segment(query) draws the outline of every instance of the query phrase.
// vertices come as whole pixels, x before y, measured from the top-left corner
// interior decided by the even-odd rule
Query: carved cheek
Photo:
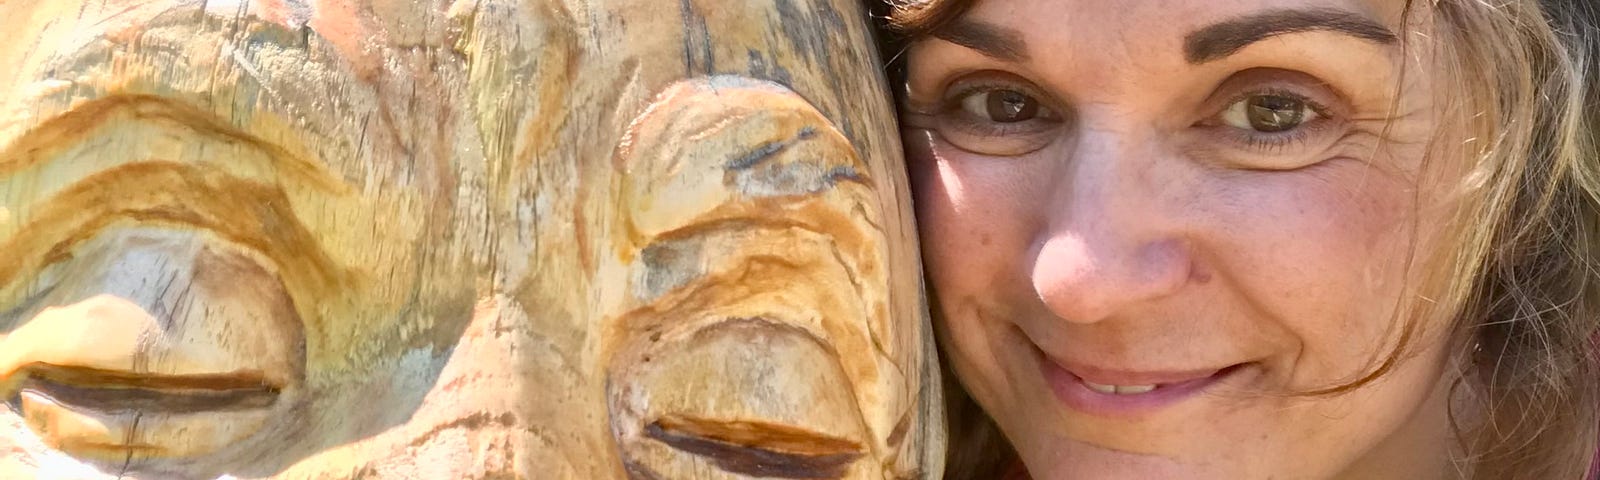
[[[603,279],[602,283],[627,285],[622,315],[608,323],[604,341],[610,354],[607,389],[613,432],[628,473],[635,478],[679,478],[694,472],[718,472],[713,477],[872,478],[886,472],[894,423],[905,415],[904,381],[880,346],[889,326],[883,240],[868,178],[849,143],[807,102],[779,85],[738,77],[713,77],[685,81],[668,88],[632,125],[614,166],[624,172],[620,183],[623,241],[614,247],[618,260],[627,266],[627,278]]]

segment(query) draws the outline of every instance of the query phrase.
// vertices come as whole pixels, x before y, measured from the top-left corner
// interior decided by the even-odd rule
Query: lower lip
[[[1124,395],[1102,393],[1089,388],[1081,378],[1062,368],[1041,354],[1039,363],[1045,379],[1056,397],[1070,408],[1091,415],[1106,417],[1133,417],[1152,413],[1187,400],[1233,376],[1242,370],[1243,364],[1222,369],[1209,376],[1185,381],[1158,385],[1155,389],[1145,393]]]

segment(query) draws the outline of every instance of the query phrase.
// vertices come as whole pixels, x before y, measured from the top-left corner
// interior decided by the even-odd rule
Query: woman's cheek
[[[1329,382],[1329,378],[1349,375],[1363,359],[1382,354],[1384,339],[1395,321],[1394,312],[1405,278],[1406,255],[1412,237],[1404,214],[1410,206],[1404,185],[1368,171],[1363,163],[1351,161],[1325,165],[1314,170],[1249,174],[1213,184],[1220,190],[1209,197],[1232,199],[1213,205],[1212,225],[1207,231],[1218,232],[1212,254],[1218,256],[1215,267],[1234,279],[1243,295],[1300,339],[1299,363],[1295,366],[1296,383]]]
[[[1029,242],[1032,213],[1024,201],[1018,178],[1029,174],[1014,159],[986,157],[958,150],[935,140],[910,149],[910,160],[918,222],[925,248],[924,256],[937,293],[947,300],[960,296],[991,297],[996,286],[1012,283],[1006,281],[1019,264]],[[1041,198],[1034,203],[1041,206],[1045,200]]]

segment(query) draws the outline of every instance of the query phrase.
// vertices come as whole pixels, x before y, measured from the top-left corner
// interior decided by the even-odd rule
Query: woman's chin
[[[1015,445],[1031,480],[1135,480],[1158,479],[1210,480],[1267,479],[1326,479],[1347,477],[1342,461],[1346,452],[1287,449],[1278,441],[1261,438],[1229,438],[1198,431],[1189,434],[1171,435],[1162,439],[1164,448],[1129,450],[1082,438],[1041,435],[1033,438],[1018,439]],[[1187,444],[1175,443],[1176,439],[1187,439]]]
[[[1217,462],[1200,462],[1188,461],[1186,456],[1131,452],[1096,445],[1091,443],[1071,439],[1063,441],[1045,442],[1021,452],[1034,480],[1079,479],[1224,479],[1259,478],[1243,472],[1222,470]]]

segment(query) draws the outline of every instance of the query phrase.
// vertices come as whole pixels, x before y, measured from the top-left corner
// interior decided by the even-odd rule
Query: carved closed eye
[[[641,338],[637,347],[618,358],[608,388],[613,430],[632,479],[698,478],[707,466],[728,474],[783,478],[843,478],[859,475],[870,449],[863,441],[868,438],[849,382],[835,354],[809,333],[787,324],[759,318],[733,318],[697,329]]]
[[[136,469],[142,464],[127,463],[134,451],[141,460],[192,459],[241,443],[265,428],[294,403],[303,374],[303,344],[300,321],[279,277],[253,254],[206,232],[178,226],[153,226],[125,220],[110,223],[59,260],[58,278],[24,309],[8,312],[0,330],[0,394],[46,444],[81,460]]]
[[[255,372],[241,372],[230,374],[167,375],[139,375],[126,372],[36,363],[18,370],[25,377],[19,388],[50,397],[53,401],[95,411],[113,412],[119,410],[184,414],[228,410],[243,410],[270,407],[282,389]]]
[[[863,446],[856,442],[788,425],[753,421],[723,421],[679,415],[669,415],[652,422],[645,430],[646,436],[664,443],[676,449],[701,456],[726,471],[752,476],[787,478],[838,478],[844,475],[847,467],[866,453]]]

